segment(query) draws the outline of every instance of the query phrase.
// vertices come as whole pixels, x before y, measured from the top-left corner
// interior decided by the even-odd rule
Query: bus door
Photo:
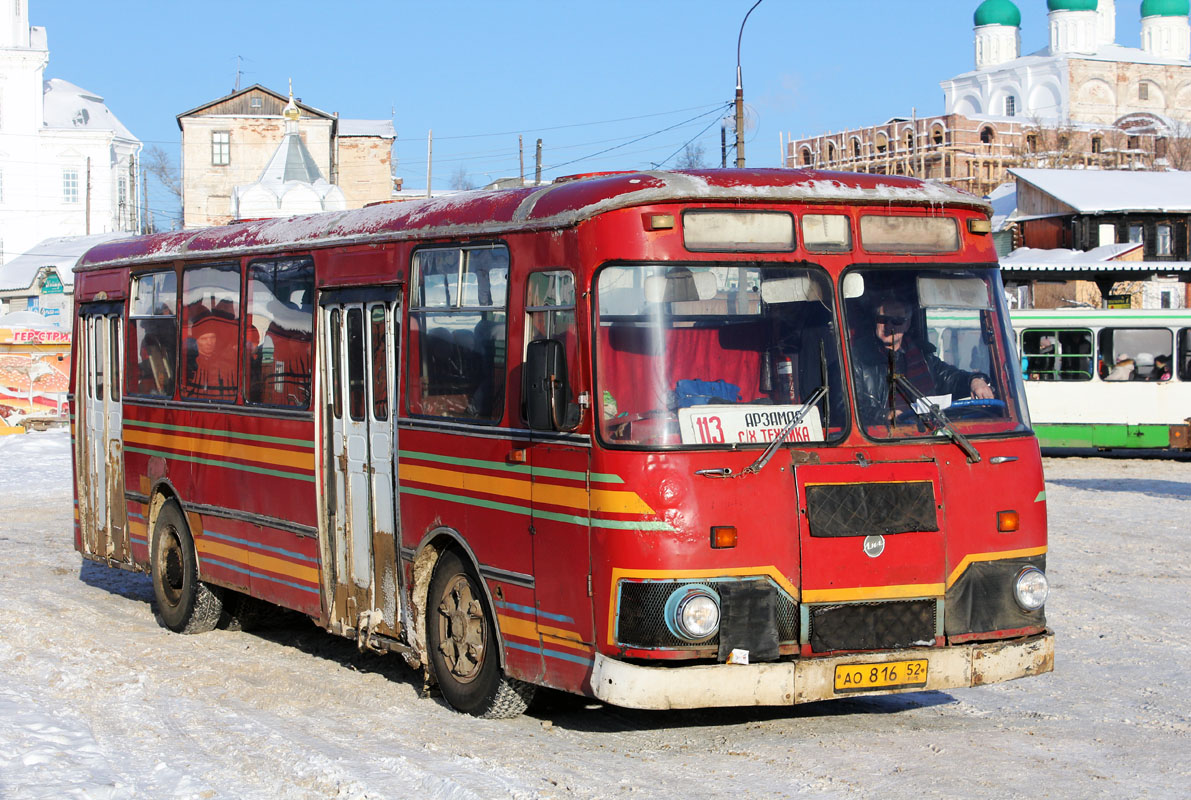
[[[124,563],[129,561],[126,506],[124,502],[121,399],[122,329],[121,308],[118,303],[81,309],[80,334],[84,337],[82,366],[83,375],[81,423],[84,427],[82,470],[86,508],[80,511],[86,553]]]
[[[397,445],[393,415],[400,336],[400,289],[389,289],[324,293],[321,303],[327,419],[323,459],[326,466],[328,523],[327,586],[331,624],[355,629],[362,641],[369,632],[395,637],[400,630],[398,548],[394,462]]]
[[[547,671],[566,665],[582,664],[594,642],[594,622],[591,615],[590,584],[590,512],[604,510],[599,501],[602,485],[590,486],[590,445],[546,441],[533,444],[529,449],[531,476],[532,535],[537,625]]]

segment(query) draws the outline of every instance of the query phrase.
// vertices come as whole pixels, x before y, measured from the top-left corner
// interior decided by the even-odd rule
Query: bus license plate
[[[834,689],[836,693],[845,693],[877,689],[922,687],[926,685],[928,668],[928,660],[918,660],[842,665],[836,667],[834,678]]]

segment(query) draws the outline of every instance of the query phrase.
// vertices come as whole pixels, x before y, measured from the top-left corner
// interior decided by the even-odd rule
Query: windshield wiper
[[[981,455],[966,437],[957,430],[952,422],[943,412],[941,408],[918,390],[903,374],[892,372],[893,381],[908,395],[923,406],[930,417],[952,440],[966,455],[969,463],[976,463],[981,461]],[[911,411],[920,417],[921,415],[914,407],[911,403]]]

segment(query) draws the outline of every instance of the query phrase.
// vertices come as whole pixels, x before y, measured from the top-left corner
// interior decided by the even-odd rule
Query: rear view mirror
[[[534,430],[561,431],[572,430],[579,425],[579,408],[577,404],[571,403],[565,352],[561,343],[553,339],[540,339],[528,343],[523,372],[523,394],[526,418],[530,428]]]

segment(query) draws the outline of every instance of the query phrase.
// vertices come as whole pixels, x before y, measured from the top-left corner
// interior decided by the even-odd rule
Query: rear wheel
[[[428,647],[432,670],[445,699],[455,710],[486,718],[512,718],[524,712],[534,693],[535,686],[504,676],[499,663],[499,654],[493,618],[473,570],[452,551],[447,551],[437,564],[430,587],[427,621]]]
[[[154,594],[163,624],[172,631],[185,634],[202,633],[214,629],[220,620],[223,608],[220,591],[199,581],[195,547],[184,517],[176,502],[168,502],[161,510],[155,525],[151,561]]]

